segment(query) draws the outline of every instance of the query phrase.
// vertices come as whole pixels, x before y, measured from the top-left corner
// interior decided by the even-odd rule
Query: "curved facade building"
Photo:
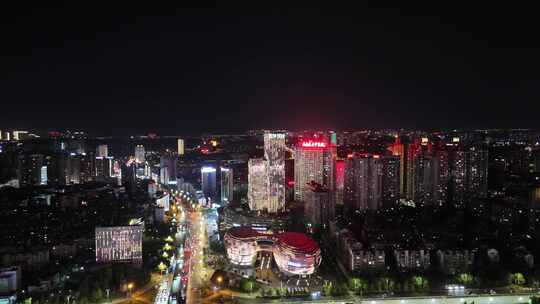
[[[240,266],[251,266],[255,261],[258,251],[265,251],[272,252],[280,271],[288,275],[307,275],[312,274],[319,265],[321,261],[321,254],[320,249],[317,243],[306,235],[301,233],[287,232],[273,235],[263,234],[247,227],[236,227],[230,229],[225,235],[224,239],[228,257],[231,263]]]

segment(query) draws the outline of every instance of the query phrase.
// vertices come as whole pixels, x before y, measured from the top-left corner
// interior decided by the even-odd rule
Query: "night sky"
[[[325,129],[394,128],[398,127],[431,129],[454,128],[539,127],[540,105],[540,44],[537,11],[530,7],[495,7],[493,2],[478,7],[450,2],[454,6],[413,6],[403,0],[403,7],[379,7],[385,0],[353,7],[333,6],[312,8],[233,6],[229,0],[212,7],[152,7],[156,1],[145,1],[143,5],[128,2],[111,6],[112,0],[101,6],[84,6],[82,1],[68,1],[67,5],[54,7],[1,7],[0,84],[0,128],[41,129],[82,129],[102,135],[115,135],[154,132],[173,135],[203,132],[235,132],[253,128]]]

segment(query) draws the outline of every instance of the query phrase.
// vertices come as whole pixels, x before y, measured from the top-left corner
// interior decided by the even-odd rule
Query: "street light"
[[[132,294],[131,295],[132,288],[133,290],[134,284],[132,283],[128,283],[127,288],[128,286],[129,296],[130,298]]]

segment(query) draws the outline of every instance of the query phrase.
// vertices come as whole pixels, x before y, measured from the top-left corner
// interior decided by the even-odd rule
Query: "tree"
[[[363,279],[355,277],[354,277],[349,280],[349,286],[352,291],[356,293],[363,292],[367,291],[368,283]]]
[[[417,291],[424,291],[428,286],[428,282],[426,278],[420,275],[415,275],[417,276],[413,276],[412,281],[413,285]]]
[[[521,285],[525,284],[526,281],[524,275],[521,273],[512,273],[514,274],[509,274],[508,279],[509,284]]]
[[[469,273],[461,273],[457,275],[457,282],[466,286],[470,286],[474,279],[473,275]]]
[[[394,282],[391,278],[387,277],[383,277],[378,280],[379,289],[382,291],[392,291],[394,288]]]
[[[103,292],[100,287],[98,287],[94,289],[92,293],[92,301],[94,302],[98,302],[102,300],[103,296]]]
[[[243,279],[240,286],[243,291],[249,293],[253,292],[254,286],[255,288],[255,283],[253,280],[249,279]]]
[[[329,296],[331,295],[333,287],[333,285],[331,281],[326,281],[326,279],[323,285],[323,291],[324,295]]]
[[[531,298],[530,296],[530,304],[540,304],[540,297],[536,296],[532,296]]]

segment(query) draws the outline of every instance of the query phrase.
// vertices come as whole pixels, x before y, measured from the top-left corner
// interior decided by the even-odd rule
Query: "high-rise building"
[[[344,200],[347,211],[358,210],[375,210],[381,207],[382,203],[382,163],[379,155],[361,154],[353,154],[348,157],[346,165],[346,172]]]
[[[389,207],[395,206],[399,202],[400,196],[399,188],[400,184],[400,156],[388,155],[381,158],[382,168],[382,201],[384,206]]]
[[[231,202],[233,199],[233,190],[234,185],[233,174],[233,169],[231,168],[226,167],[222,167],[220,168],[221,180],[220,178],[221,184],[220,182],[221,190],[221,202],[224,203]]]
[[[205,198],[209,198],[214,199],[216,198],[216,168],[211,166],[203,166],[201,169],[201,179],[202,191]]]
[[[285,176],[285,150],[286,146],[285,137],[285,133],[265,132],[264,137],[264,157],[267,163],[266,164],[269,191],[268,189],[268,212],[274,213],[279,210],[283,210],[285,206],[286,193]]]
[[[167,172],[168,180],[167,184],[175,184],[177,181],[177,173],[178,155],[177,155],[173,153],[166,153],[161,156],[160,161],[160,168],[164,168]]]
[[[329,223],[335,219],[335,194],[331,191],[319,184],[313,182],[309,184],[309,190],[306,194],[305,205],[305,216],[314,231],[328,227]]]
[[[46,184],[47,176],[47,169],[43,172],[44,163],[44,156],[41,154],[33,154],[29,155],[21,155],[18,160],[18,174],[19,184],[22,186],[38,185],[42,185],[44,180]],[[43,177],[44,172],[45,174]]]
[[[432,159],[433,161],[432,167],[433,171],[433,203],[438,206],[444,206],[448,201],[448,197],[450,177],[448,151],[442,150],[435,151]]]
[[[335,170],[336,148],[325,135],[317,134],[310,138],[304,138],[300,139],[294,153],[295,165],[294,169],[295,179],[295,200],[300,201],[305,201],[305,195],[309,190],[308,184],[313,181],[327,188],[331,191],[335,191]]]
[[[478,197],[487,197],[487,192],[488,160],[488,151],[474,147],[470,149],[470,166],[469,191]]]
[[[344,188],[345,174],[345,164],[346,166],[345,160],[341,159],[340,160],[336,160],[336,186],[335,184],[336,192],[336,204],[342,205],[343,203]]]
[[[411,200],[414,199],[415,159],[422,150],[420,143],[417,138],[411,143],[409,139],[407,138],[396,137],[396,141],[389,148],[393,155],[400,157],[400,196]]]
[[[533,167],[534,172],[540,172],[540,149],[538,148],[532,151],[533,155],[534,163]]]
[[[485,197],[487,193],[488,156],[488,151],[472,147],[471,149],[454,151],[451,168],[452,172],[452,180],[451,184],[452,194],[452,199],[455,205],[461,206],[473,197]]]
[[[105,180],[112,176],[113,176],[113,158],[111,157],[103,157],[97,156],[95,160],[95,175],[97,180]]]
[[[13,139],[19,141],[17,140],[22,140],[27,138],[28,136],[28,132],[26,131],[13,131]]]
[[[433,171],[432,166],[433,162],[431,156],[426,154],[421,154],[414,158],[412,164],[413,166],[411,171],[412,173],[411,177],[412,185],[412,193],[411,197],[416,204],[422,205],[426,205],[431,204],[432,200],[432,196],[434,191],[433,186]]]
[[[135,161],[138,163],[144,163],[145,161],[145,149],[143,145],[137,145],[135,148]]]
[[[98,145],[96,153],[97,155],[95,156],[104,158],[108,157],[108,146],[103,144],[102,145]]]
[[[182,139],[178,139],[177,142],[177,149],[178,155],[183,156],[184,154],[184,140]]]
[[[261,210],[268,209],[268,179],[267,162],[263,159],[250,159],[248,163],[248,203],[251,210]]]
[[[161,167],[160,170],[160,183],[163,184],[168,185],[169,183],[169,172],[166,167]]]

